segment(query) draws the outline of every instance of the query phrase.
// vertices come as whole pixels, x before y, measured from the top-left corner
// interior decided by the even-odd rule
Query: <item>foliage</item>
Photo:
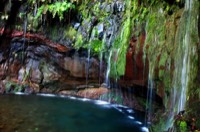
[[[74,28],[70,26],[70,27],[67,28],[67,30],[65,30],[65,37],[67,37],[71,39],[72,40],[74,40],[77,32]]]
[[[19,84],[15,82],[8,82],[5,84],[6,92],[6,93],[15,92],[21,92],[24,88],[24,86]]]
[[[120,50],[118,56],[119,56],[117,60],[117,73],[119,76],[124,75],[125,71],[126,59],[126,54],[129,43],[130,36],[131,22],[130,16],[124,23],[122,32],[120,40],[121,40],[121,45]]]
[[[99,39],[95,39],[90,42],[91,46],[91,47],[95,53],[98,53],[102,51],[102,45],[103,45],[102,41],[99,40]]]
[[[76,39],[76,43],[75,41],[74,47],[77,49],[81,48],[83,45],[83,38],[81,34],[77,34]]]
[[[110,75],[113,76],[117,77],[121,76],[125,74],[126,58],[127,49],[128,47],[131,34],[131,18],[130,5],[127,9],[123,19],[124,19],[124,22],[121,27],[121,34],[118,35],[115,40],[112,49],[114,51],[114,55],[111,64],[111,71]],[[128,1],[126,4],[130,4]]]
[[[42,14],[47,14],[45,13],[50,12],[52,14],[53,18],[54,18],[57,14],[59,18],[61,21],[64,17],[63,16],[64,12],[68,11],[70,9],[74,9],[75,7],[76,6],[72,4],[72,3],[64,1],[65,2],[56,2],[52,4],[43,4],[38,8],[38,12],[37,13],[36,18],[40,17]]]
[[[175,123],[177,131],[182,132],[188,132],[188,128],[186,127],[188,127],[186,121],[184,120],[180,120],[176,121],[176,125]]]

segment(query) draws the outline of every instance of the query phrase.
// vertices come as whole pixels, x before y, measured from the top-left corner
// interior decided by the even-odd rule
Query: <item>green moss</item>
[[[165,52],[163,53],[162,53],[160,57],[159,64],[158,63],[159,67],[161,66],[165,66],[166,62],[168,58],[168,54]]]
[[[130,15],[128,10],[127,13],[126,13],[124,18],[125,20],[122,26],[121,33],[115,40],[114,44],[112,48],[113,51],[118,50],[120,51],[115,52],[114,57],[116,59],[112,59],[111,66],[112,67],[114,68],[111,68],[111,76],[113,75],[117,75],[118,77],[123,75],[125,74],[126,58],[127,49],[129,45],[129,42],[131,34],[131,20]]]
[[[83,45],[83,38],[81,34],[77,34],[76,39],[76,41],[74,45],[74,48],[78,49],[82,47]]]
[[[52,14],[53,18],[57,15],[61,21],[64,17],[63,14],[70,9],[76,8],[74,7],[76,6],[71,3],[66,1],[58,2],[57,0],[57,2],[50,4],[45,3],[41,5],[38,9],[38,11],[35,18],[38,19],[43,13],[45,16],[46,12],[50,12]]]
[[[184,119],[181,120],[178,120],[175,122],[175,130],[179,132],[188,132],[188,127],[186,121]],[[183,118],[183,117],[182,117]]]
[[[196,27],[198,27],[198,23],[199,21],[196,16],[200,16],[199,15],[200,8],[199,10],[200,2],[198,0],[194,0],[193,7],[190,13],[190,23],[188,23],[189,39],[190,39],[189,44],[190,42],[191,47],[190,51],[191,53],[189,57],[191,63],[190,66],[189,80],[188,84],[189,90],[188,89],[188,94],[189,98],[191,95],[191,98],[194,94],[189,91],[195,91],[196,95],[198,95],[198,99],[200,99],[199,88],[200,87],[196,85],[200,84],[195,80],[197,80],[198,66],[199,61],[198,54],[198,47],[197,47],[200,40],[199,39],[199,34],[197,29],[196,31]]]
[[[169,56],[167,56],[169,55],[165,52],[160,55],[159,65],[158,63],[159,73],[159,78],[162,78],[160,79],[164,78],[165,70],[166,69],[162,69],[166,67],[167,60]]]
[[[103,45],[102,41],[98,40],[99,39],[95,39],[90,42],[91,48],[92,50],[93,48],[93,52],[96,53],[102,52],[102,45]]]
[[[77,32],[74,28],[70,26],[71,27],[66,28],[68,29],[64,31],[66,32],[64,33],[65,37],[67,37],[71,39],[72,40],[74,40],[77,33]]]

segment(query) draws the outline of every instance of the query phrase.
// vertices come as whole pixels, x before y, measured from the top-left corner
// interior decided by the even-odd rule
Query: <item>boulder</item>
[[[62,76],[57,72],[59,72],[56,67],[48,63],[44,63],[41,69],[41,71],[43,75],[43,83],[50,83],[48,82],[59,80]]]
[[[110,91],[106,88],[101,87],[99,88],[89,88],[82,90],[78,91],[77,95],[83,97],[95,99],[99,99],[100,96],[109,92]]]

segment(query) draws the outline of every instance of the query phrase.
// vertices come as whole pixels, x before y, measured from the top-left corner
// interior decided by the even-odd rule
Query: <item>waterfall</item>
[[[147,127],[148,125],[151,120],[151,116],[153,111],[152,108],[153,91],[153,88],[155,88],[154,85],[153,77],[154,75],[154,69],[155,71],[154,67],[155,63],[151,63],[149,68],[148,83],[147,97],[146,110],[146,120],[145,122]]]
[[[110,86],[110,81],[109,77],[110,73],[111,64],[112,50],[110,50],[107,62],[107,67],[106,76],[105,80],[106,78],[105,82],[107,87],[109,88]]]
[[[103,51],[100,51],[99,57],[100,61],[99,70],[99,86],[101,83],[101,78],[103,70]]]
[[[189,88],[189,82],[192,81],[196,73],[193,72],[195,68],[195,59],[197,56],[197,50],[196,43],[194,38],[196,27],[198,27],[198,5],[197,9],[195,8],[198,3],[198,0],[186,0],[185,3],[185,7],[184,11],[180,20],[180,23],[178,27],[176,35],[175,44],[177,45],[177,49],[175,57],[175,66],[173,80],[172,85],[173,87],[171,91],[170,100],[169,113],[166,128],[166,130],[173,125],[174,116],[178,114],[181,111],[185,110],[186,101],[188,88]]]
[[[88,85],[89,74],[90,62],[90,58],[91,46],[89,44],[88,51],[87,62],[86,66],[87,64],[86,69],[86,85]]]
[[[101,78],[103,74],[102,75],[103,71],[103,58],[104,46],[106,42],[106,34],[104,34],[101,47],[99,47],[99,52],[100,50],[99,57],[100,61],[99,74],[99,86],[101,83]]]
[[[37,3],[35,3],[34,6],[34,10],[33,15],[36,16],[37,14],[38,6],[37,8]]]
[[[117,64],[116,64],[118,57],[120,49],[121,48],[119,48],[115,50],[114,59],[114,70],[115,74],[114,72],[115,76],[115,83],[117,84],[118,77],[117,72]]]
[[[92,41],[95,37],[95,29],[93,29],[91,35],[90,39],[89,40],[88,46],[87,49],[88,49],[87,53],[88,51],[87,56],[87,62],[86,66],[87,64],[86,69],[86,85],[88,85],[89,73],[90,75],[89,71],[90,67],[90,59],[91,55],[90,57],[91,53],[91,43]]]

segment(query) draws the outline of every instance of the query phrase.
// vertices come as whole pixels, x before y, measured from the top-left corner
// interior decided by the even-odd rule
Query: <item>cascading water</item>
[[[87,62],[86,71],[86,85],[88,85],[89,73],[90,61],[90,57],[91,47],[89,43],[88,52]]]
[[[104,34],[102,42],[102,46],[100,47],[99,48],[100,53],[99,54],[100,63],[99,72],[99,86],[101,83],[101,77],[103,76],[102,72],[103,74],[103,57],[104,53],[103,55],[104,50],[104,46],[106,42],[106,34]]]
[[[117,73],[117,63],[116,65],[117,59],[119,54],[120,48],[119,48],[115,50],[114,59],[114,68],[115,74],[114,72],[115,76],[115,82],[117,83],[118,76]]]
[[[158,60],[158,56],[153,52],[148,50],[145,48],[143,50],[144,54],[143,58],[144,66],[145,68],[146,58],[147,53],[148,55],[149,65],[148,82],[147,93],[146,110],[146,118],[145,122],[146,126],[148,126],[152,120],[152,115],[154,111],[153,108],[153,98],[154,100],[153,89],[157,88],[156,87],[155,80],[155,70],[157,67]],[[163,44],[162,41],[162,36],[156,31],[157,32],[152,32],[151,29],[152,27],[151,23],[152,19],[158,20],[156,19],[160,18],[159,19],[163,17],[162,8],[157,8],[159,9],[156,9],[157,16],[153,18],[154,17],[150,17],[148,21],[147,22],[146,27],[146,31],[147,37],[145,41],[145,45],[152,44],[151,46],[157,50],[157,52],[159,52],[161,51],[157,48],[155,47],[159,47]],[[162,18],[160,23],[164,23],[164,21]],[[145,69],[144,67],[143,76],[145,75]],[[159,28],[158,29],[159,31]]]
[[[197,49],[196,45],[194,41],[194,34],[196,35],[194,32],[196,27],[198,27],[198,9],[195,9],[196,5],[198,5],[198,0],[186,0],[185,3],[185,8],[180,21],[180,24],[177,31],[175,43],[176,43],[178,47],[177,49],[177,53],[175,57],[175,70],[173,80],[173,87],[171,93],[170,100],[169,117],[167,121],[166,130],[173,125],[174,116],[178,114],[181,111],[185,110],[186,101],[188,88],[189,88],[189,82],[194,80],[193,79],[193,72],[195,68],[195,64],[194,58],[198,57],[197,56]]]
[[[111,59],[113,54],[113,50],[111,47],[110,50],[108,54],[107,67],[105,79],[105,82],[108,88],[110,87],[110,79],[109,79],[111,67]],[[110,47],[112,43],[113,39],[114,41],[115,36],[115,32],[117,29],[117,25],[115,21],[114,20],[110,20],[112,21],[109,21],[110,25],[114,25],[111,27],[111,30],[110,37],[107,43],[107,46]]]
[[[37,3],[35,3],[34,6],[34,16],[38,15],[37,14],[38,6],[37,8]]]
[[[95,35],[95,29],[93,29],[92,32],[89,42],[88,46],[87,50],[88,49],[87,63],[86,66],[87,64],[86,69],[86,85],[88,85],[89,74],[90,64],[90,59],[91,55],[90,57],[91,53],[91,41],[94,39]]]
[[[109,53],[109,54],[107,62],[107,68],[106,75],[105,82],[108,88],[110,87],[110,81],[109,77],[110,73],[111,63],[110,65],[112,54],[112,49]]]
[[[99,74],[99,86],[101,83],[101,79],[103,67],[103,53],[104,52],[100,51],[100,56],[99,54],[100,61]]]
[[[150,68],[148,78],[148,85],[147,96],[146,111],[146,119],[145,123],[147,127],[148,125],[151,120],[151,116],[153,111],[152,110],[152,105],[153,93],[154,83],[153,79],[154,73],[154,64],[150,64],[149,70]]]

